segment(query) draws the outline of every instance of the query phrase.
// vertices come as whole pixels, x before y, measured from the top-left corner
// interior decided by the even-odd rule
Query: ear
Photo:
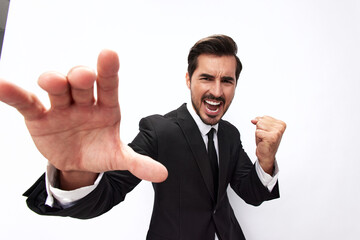
[[[186,74],[186,84],[189,89],[190,89],[191,86],[191,82],[188,71]]]

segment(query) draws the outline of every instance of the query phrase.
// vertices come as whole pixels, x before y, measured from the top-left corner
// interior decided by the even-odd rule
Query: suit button
[[[216,209],[213,210],[213,215],[217,214],[216,213]]]

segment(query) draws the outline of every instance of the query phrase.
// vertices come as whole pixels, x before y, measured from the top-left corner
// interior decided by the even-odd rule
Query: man
[[[229,107],[234,96],[238,78],[242,68],[241,63],[236,55],[237,49],[236,43],[228,36],[214,35],[197,42],[190,51],[188,59],[188,71],[186,75],[186,82],[191,94],[190,102],[163,116],[155,115],[140,120],[140,131],[128,148],[119,138],[120,112],[117,95],[119,62],[116,53],[106,50],[99,54],[97,75],[90,69],[83,67],[75,67],[65,76],[52,72],[43,74],[39,79],[39,85],[48,92],[52,107],[47,111],[35,96],[10,83],[0,81],[0,100],[16,108],[24,115],[28,129],[38,149],[50,162],[47,175],[40,178],[24,195],[28,196],[27,203],[32,210],[40,214],[88,218],[95,217],[109,210],[124,199],[125,195],[130,191],[143,179],[154,182],[155,199],[153,213],[146,239],[241,239],[245,238],[230,205],[226,191],[229,184],[239,196],[252,205],[259,205],[264,201],[279,197],[275,156],[286,126],[283,122],[267,116],[255,118],[252,123],[256,125],[256,153],[258,160],[254,165],[243,150],[240,140],[240,135],[236,128],[221,118]],[[96,102],[93,93],[93,84],[96,79],[98,98]],[[68,200],[59,189],[71,191],[72,197]]]

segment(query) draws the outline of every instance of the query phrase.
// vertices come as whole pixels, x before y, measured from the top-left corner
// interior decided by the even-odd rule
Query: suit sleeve
[[[161,118],[160,116],[156,115],[154,115],[154,116],[141,119],[140,123],[139,124],[139,130],[140,130],[138,134],[133,141],[129,145],[133,150],[140,154],[142,154],[151,157],[151,158],[156,160],[158,157],[158,151],[157,136],[153,121],[157,121],[157,118]]]
[[[257,174],[255,166],[251,161],[245,151],[244,151],[240,142],[237,148],[237,153],[238,159],[235,164],[235,166],[230,183],[233,190],[247,203],[255,206],[259,206],[262,202],[274,199],[279,197],[279,192],[278,181],[275,186],[271,192],[263,185]]]
[[[132,190],[141,180],[137,178],[127,171],[113,171],[109,172],[106,172],[99,184],[90,194],[79,200],[72,206],[65,209],[55,202],[53,208],[45,204],[47,193],[45,185],[45,174],[43,174],[33,186],[23,194],[27,197],[26,203],[31,210],[41,215],[67,216],[82,219],[87,219],[96,217],[108,211],[113,207],[125,199],[126,194]]]
[[[27,198],[27,204],[30,209],[39,214],[43,215],[66,216],[82,219],[92,218],[100,215],[108,211],[113,207],[125,199],[126,194],[132,190],[141,180],[137,178],[128,171],[111,171],[105,173],[99,184],[90,194],[79,200],[72,206],[65,209],[55,202],[54,207],[47,206],[45,203],[47,197],[47,193],[45,185],[45,174],[39,178],[37,182],[28,190],[24,194]],[[138,153],[149,156],[156,160],[157,156],[157,148],[156,133],[152,126],[150,118],[145,118],[140,121],[140,132],[129,146],[133,148]]]

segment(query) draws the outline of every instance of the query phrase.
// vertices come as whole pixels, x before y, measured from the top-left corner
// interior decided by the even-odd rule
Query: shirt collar
[[[192,104],[191,101],[189,103],[188,101],[186,105],[190,114],[196,123],[200,131],[203,136],[206,136],[208,132],[209,132],[211,128],[214,128],[216,130],[216,134],[218,130],[218,123],[214,125],[208,125],[203,122],[194,109]]]

